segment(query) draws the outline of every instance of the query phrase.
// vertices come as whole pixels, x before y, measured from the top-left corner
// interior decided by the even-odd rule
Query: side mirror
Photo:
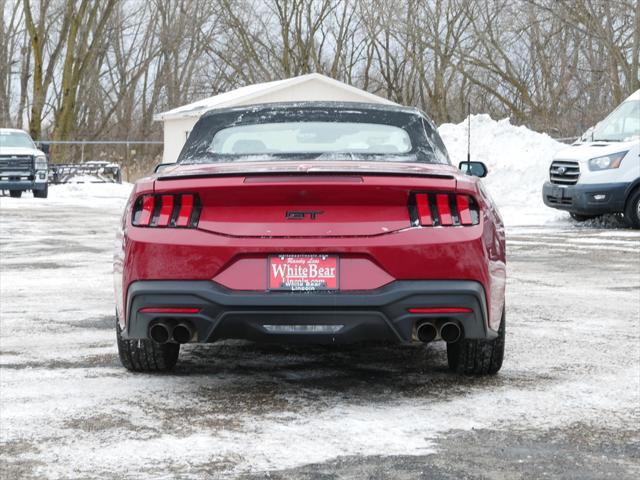
[[[167,168],[175,165],[175,163],[159,163],[154,169],[154,173],[158,173],[166,169]]]
[[[488,170],[486,166],[483,162],[475,161],[464,161],[459,163],[459,169],[468,175],[484,178],[488,174]]]

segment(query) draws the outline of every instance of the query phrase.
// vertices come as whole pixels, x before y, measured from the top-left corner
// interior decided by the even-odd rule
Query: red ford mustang
[[[381,105],[308,102],[259,105],[211,111],[197,122],[175,164],[137,182],[124,213],[115,259],[116,327],[120,359],[126,368],[137,371],[163,371],[176,365],[181,343],[203,343],[230,338],[280,342],[339,343],[386,341],[401,344],[423,344],[445,340],[450,369],[465,374],[495,374],[501,367],[504,349],[505,239],[501,217],[477,177],[487,174],[481,162],[462,162],[459,169],[452,166],[445,147],[429,117],[416,109]]]

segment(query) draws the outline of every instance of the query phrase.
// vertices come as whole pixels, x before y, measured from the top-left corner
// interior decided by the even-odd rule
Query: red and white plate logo
[[[307,291],[324,290],[337,290],[339,274],[338,257],[334,255],[278,255],[269,257],[268,262],[268,284],[270,290]]]

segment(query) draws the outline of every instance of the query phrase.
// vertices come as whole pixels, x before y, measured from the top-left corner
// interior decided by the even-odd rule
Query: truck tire
[[[117,344],[120,361],[125,368],[131,371],[138,372],[162,372],[170,370],[176,365],[179,354],[180,345],[176,343],[171,343],[159,344],[151,340],[142,339],[140,340],[128,340],[122,338],[120,324],[116,318],[116,326]]]
[[[48,194],[48,183],[43,190],[34,190],[33,192],[33,196],[36,198],[47,198]]]
[[[505,328],[506,318],[504,309],[497,337],[491,340],[477,339],[463,339],[457,342],[447,344],[447,354],[449,369],[458,373],[466,375],[475,375],[479,376],[496,374],[500,369],[503,363],[505,343]]]
[[[583,222],[597,217],[597,215],[583,215],[570,212],[570,215],[572,219],[579,222]]]
[[[22,194],[22,191],[20,190],[11,190],[9,191],[10,197],[15,198],[20,198]]]
[[[624,217],[626,221],[632,228],[636,229],[640,229],[640,188],[638,188],[632,192],[626,202],[624,213]]]

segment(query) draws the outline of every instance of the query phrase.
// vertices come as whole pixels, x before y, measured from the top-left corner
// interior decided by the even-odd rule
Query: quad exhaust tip
[[[194,330],[190,324],[183,322],[180,323],[174,327],[165,322],[159,322],[152,325],[149,330],[149,337],[155,342],[159,344],[163,344],[172,340],[180,344],[187,343],[194,337]]]
[[[162,344],[166,343],[170,339],[170,334],[169,329],[167,325],[163,323],[157,323],[152,325],[149,332],[151,339],[157,343]]]
[[[436,328],[432,323],[425,322],[418,325],[417,330],[417,336],[420,341],[425,343],[433,341],[437,336],[437,332]]]
[[[176,342],[181,344],[188,343],[192,338],[194,333],[192,327],[186,323],[181,323],[174,327],[173,332],[173,338]]]
[[[440,328],[440,335],[443,340],[448,343],[452,343],[458,341],[461,335],[461,331],[459,325],[453,322],[445,322]]]

